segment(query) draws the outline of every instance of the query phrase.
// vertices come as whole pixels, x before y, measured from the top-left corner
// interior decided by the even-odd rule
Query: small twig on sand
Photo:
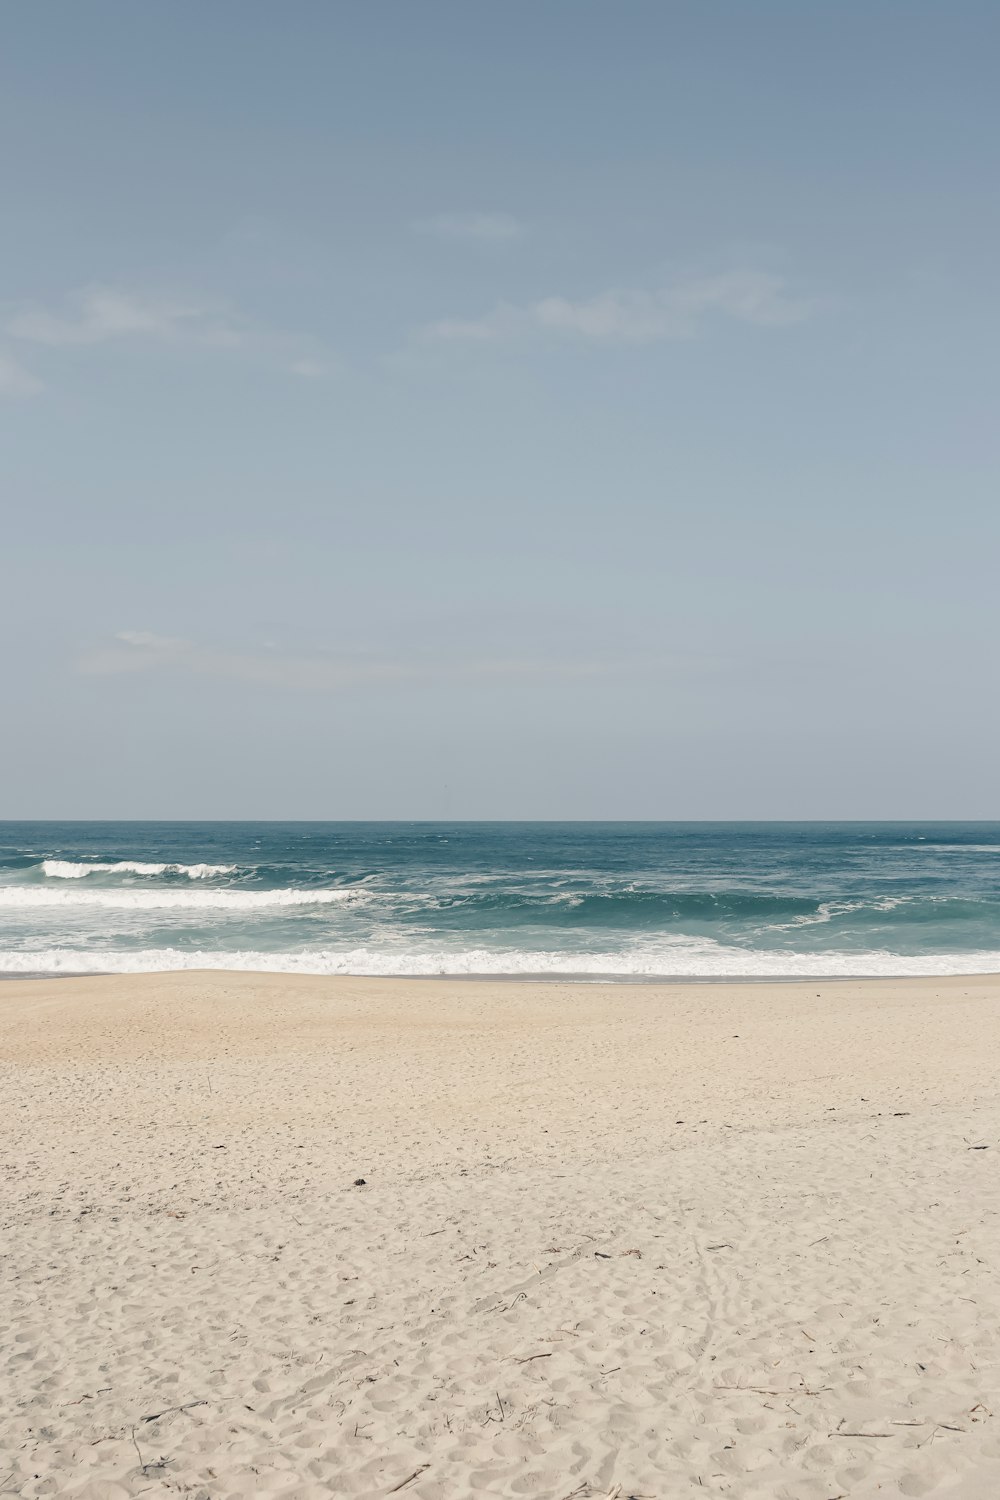
[[[890,1438],[896,1435],[883,1432],[874,1432],[844,1431],[842,1430],[829,1433],[828,1437],[855,1438]]]
[[[144,1416],[141,1420],[142,1424],[146,1424],[154,1421],[163,1416],[177,1412],[187,1411],[192,1408],[208,1404],[207,1400],[203,1399],[199,1399],[185,1404],[165,1409],[159,1412]]]
[[[393,1494],[401,1490],[415,1479],[427,1469],[431,1466],[427,1463],[421,1465],[399,1483],[388,1490],[387,1494]]]
[[[497,1397],[501,1421],[505,1421],[505,1412],[502,1400],[497,1390],[495,1393]]]
[[[949,1424],[943,1423],[937,1423],[933,1427],[929,1436],[916,1446],[920,1447],[931,1444],[940,1430],[964,1433],[967,1429]]]
[[[515,1362],[519,1364],[527,1363],[536,1360],[552,1357],[552,1351],[534,1354],[523,1358],[516,1358]]]
[[[713,1387],[717,1390],[732,1390],[780,1396],[803,1395],[814,1396],[831,1389],[830,1387],[812,1388],[802,1387],[781,1389],[763,1388],[745,1385],[731,1385],[720,1384]]]

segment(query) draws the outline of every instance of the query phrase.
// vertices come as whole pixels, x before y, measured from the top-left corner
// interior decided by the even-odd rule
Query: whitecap
[[[367,900],[367,893],[350,888],[326,889],[222,890],[192,890],[168,887],[141,889],[132,887],[71,889],[24,885],[0,887],[0,908],[58,910],[91,908],[152,911],[174,909],[187,909],[201,911],[249,911],[268,908],[348,904]]]
[[[133,861],[98,862],[83,862],[45,859],[41,866],[44,876],[55,879],[80,879],[93,874],[131,874],[149,877],[167,874],[184,875],[193,880],[214,878],[236,873],[238,867],[231,865],[164,863]]]

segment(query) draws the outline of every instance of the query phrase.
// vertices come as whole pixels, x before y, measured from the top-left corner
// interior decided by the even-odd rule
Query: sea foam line
[[[427,977],[491,976],[501,978],[558,975],[597,979],[639,980],[691,978],[774,979],[912,977],[1000,973],[1000,951],[945,954],[903,955],[882,950],[865,952],[773,953],[727,948],[706,940],[685,942],[637,953],[503,951],[480,949],[405,952],[367,949],[286,952],[193,950],[166,948],[137,950],[63,949],[0,951],[0,974],[129,973],[211,970],[321,975]]]

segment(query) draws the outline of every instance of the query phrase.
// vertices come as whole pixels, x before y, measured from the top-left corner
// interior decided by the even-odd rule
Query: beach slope
[[[724,1496],[780,1500],[905,1496],[994,1497],[1000,1482],[1000,978],[659,986],[338,979],[191,973],[5,983],[0,988],[2,1191],[0,1206],[0,1494],[100,1497],[386,1496]]]

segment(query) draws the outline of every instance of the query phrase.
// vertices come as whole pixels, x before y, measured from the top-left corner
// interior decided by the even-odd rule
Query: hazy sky
[[[998,355],[1000,5],[938,0],[753,1],[253,0],[39,3],[6,7],[0,61],[3,239],[0,339],[3,687],[0,815],[11,817],[996,817],[1000,803]]]

